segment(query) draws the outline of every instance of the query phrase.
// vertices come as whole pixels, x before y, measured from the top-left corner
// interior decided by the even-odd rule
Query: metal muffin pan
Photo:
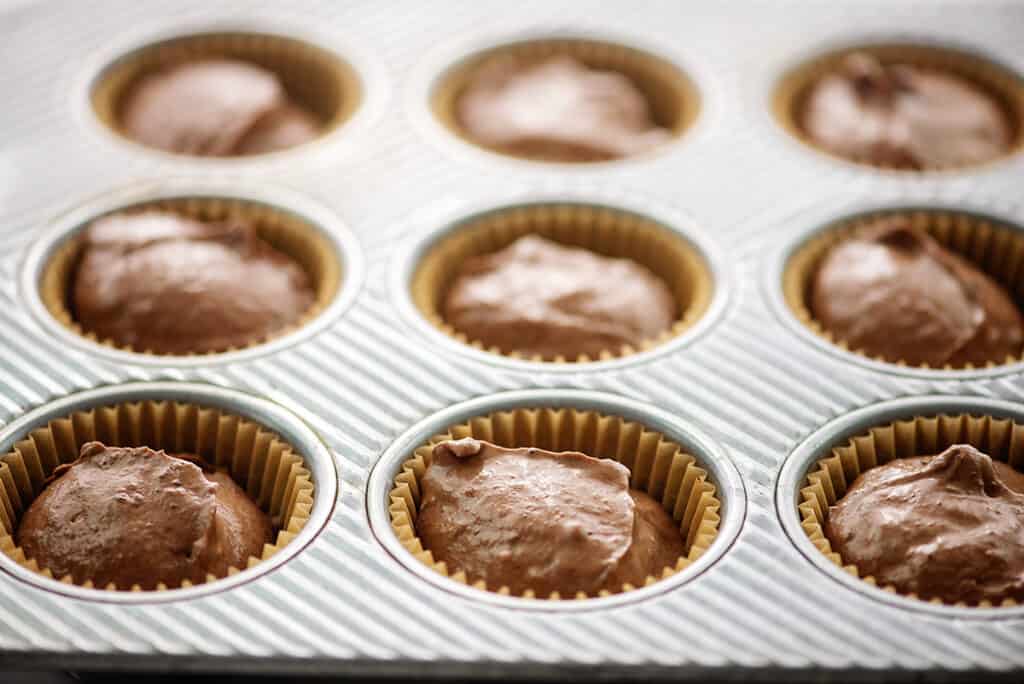
[[[335,464],[338,494],[319,534],[272,572],[188,599],[127,604],[73,598],[0,571],[0,666],[443,676],[812,680],[1019,680],[1024,663],[1024,618],[969,619],[880,599],[867,589],[842,586],[788,534],[778,486],[789,455],[832,421],[895,398],[961,394],[1011,405],[1024,401],[1024,378],[1018,368],[967,374],[896,373],[813,348],[776,314],[770,275],[782,248],[837,217],[890,203],[907,206],[947,205],[1019,220],[1024,154],[984,167],[940,174],[890,174],[834,160],[788,138],[769,110],[773,85],[798,60],[845,44],[914,37],[982,53],[1024,74],[1020,37],[1024,6],[1010,0],[875,0],[606,4],[528,0],[495,8],[485,3],[439,5],[304,0],[283,11],[273,2],[183,0],[165,6],[108,0],[101,7],[23,4],[3,12],[0,28],[9,55],[0,88],[20,95],[0,113],[0,421],[14,431],[22,418],[76,393],[143,382],[194,383],[241,392],[282,406],[316,432]],[[727,508],[741,500],[746,512],[731,544],[702,573],[634,597],[586,608],[518,609],[443,588],[404,567],[386,548],[387,531],[372,525],[371,483],[412,429],[469,400],[487,403],[502,392],[535,390],[636,402],[670,417],[679,434],[702,435],[734,465],[744,488],[724,495]],[[125,187],[164,186],[169,175],[201,185],[255,183],[275,205],[316,204],[349,227],[365,259],[365,279],[346,309],[292,343],[212,363],[150,362],[83,349],[38,322],[23,282],[28,258],[53,232],[54,217]],[[689,237],[724,270],[717,283],[728,299],[701,335],[641,363],[593,364],[566,372],[484,360],[452,349],[423,332],[398,306],[409,252],[456,221],[485,209],[551,197],[577,197],[654,214]],[[186,27],[277,31],[333,48],[357,68],[367,90],[363,108],[325,144],[276,158],[221,164],[158,156],[92,132],[83,117],[85,84],[113,57],[161,32],[180,34]],[[553,35],[596,35],[653,52],[681,66],[699,87],[705,106],[696,125],[668,148],[646,159],[574,168],[509,160],[479,152],[417,119],[426,107],[420,96],[451,62],[492,42]]]

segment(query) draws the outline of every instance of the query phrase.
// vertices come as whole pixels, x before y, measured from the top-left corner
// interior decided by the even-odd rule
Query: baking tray
[[[1023,225],[1024,154],[975,170],[919,175],[881,172],[828,158],[789,138],[769,112],[772,88],[785,70],[820,52],[856,43],[905,40],[968,48],[1024,75],[1024,5],[1018,2],[866,1],[550,3],[205,2],[137,3],[15,4],[0,13],[0,92],[7,93],[0,111],[0,417],[6,441],[55,403],[158,389],[240,398],[238,406],[263,406],[330,453],[337,495],[317,501],[325,519],[305,545],[281,563],[231,584],[168,600],[93,600],[0,571],[0,667],[435,676],[817,680],[1019,680],[1024,663],[1024,618],[1019,610],[937,610],[868,589],[820,563],[794,528],[792,505],[801,462],[869,416],[881,420],[909,409],[974,410],[1024,418],[1024,379],[1019,366],[972,372],[927,372],[859,361],[820,344],[789,319],[778,293],[780,260],[804,237],[837,217],[883,207],[956,207]],[[642,591],[584,603],[528,604],[474,592],[419,572],[381,530],[381,474],[413,440],[454,415],[524,402],[614,409],[640,418],[713,457],[723,500],[723,534],[697,569]],[[45,242],[70,216],[123,194],[137,196],[205,186],[223,187],[323,217],[354,274],[343,303],[313,331],[250,353],[183,363],[116,356],[70,342],[47,326],[25,290],[26,274]],[[409,263],[426,239],[477,213],[522,202],[562,199],[636,208],[681,230],[713,258],[719,296],[706,323],[681,342],[634,359],[565,369],[457,350],[423,328],[405,297]],[[152,154],[114,138],[92,117],[86,97],[93,78],[111,59],[160,37],[222,28],[282,33],[330,47],[351,63],[364,82],[364,101],[355,116],[323,145],[265,160],[197,161]],[[702,112],[695,126],[666,152],[647,159],[577,168],[505,160],[455,141],[432,120],[425,98],[435,78],[454,61],[482,48],[519,39],[552,36],[596,37],[649,50],[684,68],[702,93]]]

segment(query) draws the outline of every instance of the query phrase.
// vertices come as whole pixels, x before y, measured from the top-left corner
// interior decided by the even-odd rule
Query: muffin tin
[[[896,173],[850,164],[811,149],[788,134],[771,109],[780,79],[802,61],[848,45],[910,42],[955,47],[1024,74],[1019,34],[1024,12],[1019,3],[899,0],[819,3],[810,0],[732,4],[521,2],[506,7],[322,2],[225,4],[188,0],[164,8],[116,0],[99,12],[80,6],[25,5],[5,11],[2,31],[12,56],[0,86],[20,95],[0,116],[0,423],[0,446],[20,438],[44,416],[65,415],[81,402],[202,396],[266,423],[297,447],[311,449],[317,501],[300,541],[255,568],[200,587],[111,599],[106,592],[69,587],[0,561],[0,666],[446,676],[735,678],[793,681],[848,677],[893,680],[1018,679],[1024,664],[1024,620],[1018,607],[981,609],[934,606],[888,594],[842,573],[812,545],[800,526],[796,496],[809,466],[845,436],[901,415],[951,412],[1017,416],[1024,401],[1020,364],[973,370],[925,370],[879,363],[832,347],[789,314],[782,295],[782,270],[792,249],[836,221],[881,208],[943,208],[996,217],[1014,230],[1024,230],[1024,154],[981,167],[933,174]],[[409,451],[445,425],[514,405],[574,407],[628,417],[665,433],[691,451],[712,476],[722,501],[720,532],[707,553],[682,572],[642,589],[597,599],[545,601],[490,595],[435,574],[398,545],[387,517],[387,492]],[[94,215],[150,199],[194,195],[251,199],[310,220],[341,254],[343,285],[324,315],[285,338],[223,355],[177,359],[122,352],[84,341],[53,321],[36,294],[40,271],[54,245]],[[414,309],[408,287],[419,259],[433,240],[475,216],[504,207],[550,201],[584,202],[643,214],[684,235],[708,261],[715,293],[705,315],[681,336],[640,354],[586,364],[535,363],[474,350],[438,332]],[[270,32],[329,48],[350,65],[364,88],[360,108],[325,139],[268,159],[196,160],[153,153],[107,134],[91,113],[90,84],[115,59],[151,42],[193,32]],[[674,142],[650,157],[591,165],[538,164],[475,150],[430,117],[429,87],[462,58],[496,46],[553,36],[612,42],[655,55],[683,71],[701,95],[698,119]]]

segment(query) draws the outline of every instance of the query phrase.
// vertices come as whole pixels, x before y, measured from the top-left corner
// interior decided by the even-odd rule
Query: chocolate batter
[[[574,162],[603,161],[642,154],[667,141],[671,135],[654,122],[646,98],[626,76],[615,72],[593,70],[569,56],[557,56],[533,65],[510,57],[496,58],[481,65],[456,102],[457,118],[466,135],[481,145],[506,153],[540,160]]]
[[[900,459],[865,471],[842,498],[830,509],[824,532],[845,564],[854,564],[862,576],[874,576],[880,586],[892,585],[903,594],[913,593],[926,600],[938,598],[947,603],[991,601],[996,604],[1007,598],[1024,601],[1024,475],[968,445],[954,445],[939,455]]]
[[[1024,341],[1024,318],[1008,294],[993,280],[964,259],[947,250],[924,232],[912,228],[904,219],[883,219],[829,250],[813,279],[809,304],[814,319],[852,349],[892,362],[903,361],[912,365],[928,365],[932,367],[997,364],[1020,355]]]
[[[259,66],[229,59],[206,59],[178,65],[145,77],[128,94],[121,113],[124,134],[140,143],[174,153],[197,156],[231,156],[268,153],[308,142],[317,136],[320,125],[315,116],[292,103],[275,75]]]
[[[678,315],[674,298],[665,283],[647,269],[631,260],[607,258],[584,249],[569,247],[529,234],[496,253],[466,259],[443,301],[443,320],[470,339],[506,353],[517,352],[527,357],[539,356],[548,361],[560,357],[571,361],[583,354],[596,359],[603,350],[618,353],[625,344],[638,348],[642,342],[655,339],[670,328]]]
[[[70,574],[77,584],[90,580],[101,589],[112,583],[124,591],[137,584],[143,589],[154,590],[159,582],[176,589],[185,580],[200,584],[208,574],[225,577],[229,567],[244,569],[250,556],[261,557],[263,545],[272,540],[270,520],[226,473],[202,471],[193,455],[174,456],[147,448],[108,447],[96,441],[83,446],[77,461],[57,468],[46,487],[24,513],[17,531],[17,544],[44,569],[49,569],[57,579]]]
[[[417,533],[437,561],[444,561],[451,572],[464,571],[472,583],[483,579],[491,590],[506,586],[516,595],[532,588],[541,599],[556,591],[565,598],[582,591],[591,596],[602,590],[619,592],[625,582],[641,587],[649,575],[659,576],[666,567],[674,567],[685,551],[681,533],[665,509],[643,492],[629,489],[629,469],[615,461],[591,457],[577,452],[556,453],[533,448],[508,449],[471,438],[443,442],[434,448],[432,461],[421,479],[423,496],[416,522]]]
[[[982,163],[1006,154],[1011,147],[1013,134],[1006,114],[993,97],[970,82],[951,73],[901,64],[884,65],[868,53],[853,53],[844,59],[836,71],[825,76],[810,89],[801,113],[801,125],[813,142],[828,151],[851,160],[900,169],[932,170]]]
[[[160,354],[213,353],[259,342],[295,323],[312,305],[315,297],[308,277],[298,264],[259,238],[251,226],[240,222],[203,223],[165,212],[152,211],[136,214],[116,214],[99,219],[84,231],[81,258],[73,279],[72,298],[75,318],[84,330],[118,345]]]

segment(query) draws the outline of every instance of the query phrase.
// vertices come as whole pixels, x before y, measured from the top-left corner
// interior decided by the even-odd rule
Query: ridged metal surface
[[[332,518],[309,547],[274,572],[227,592],[182,602],[125,606],[69,599],[0,574],[0,664],[206,669],[504,674],[592,674],[599,664],[618,674],[702,676],[708,671],[756,674],[790,680],[816,670],[956,677],[964,669],[995,673],[1024,668],[1024,620],[954,620],[892,606],[842,586],[806,560],[783,533],[775,505],[775,485],[783,460],[804,438],[838,415],[892,397],[939,393],[1023,400],[1024,379],[1015,374],[966,380],[910,377],[866,368],[814,349],[782,323],[771,305],[765,273],[778,246],[809,229],[814,217],[876,202],[962,202],[1021,217],[1024,156],[974,172],[918,176],[883,174],[826,159],[785,138],[765,110],[770,87],[784,68],[816,48],[872,37],[914,37],[972,47],[1024,74],[1024,5],[1014,2],[866,2],[594,3],[529,0],[513,3],[325,2],[209,2],[116,2],[30,5],[0,14],[0,92],[8,94],[0,111],[0,422],[76,390],[134,380],[191,380],[240,389],[281,403],[306,420],[330,446],[341,476],[340,494]],[[554,612],[503,608],[455,596],[419,579],[387,554],[369,531],[365,495],[368,473],[388,444],[418,421],[455,402],[507,389],[591,388],[654,404],[714,438],[742,474],[748,500],[745,522],[734,545],[707,572],[666,593],[606,610]],[[275,181],[331,206],[357,235],[368,262],[368,275],[355,303],[323,333],[274,354],[231,364],[176,369],[113,363],[61,345],[39,329],[19,299],[17,280],[29,244],[59,211],[128,183],[171,176]],[[514,370],[443,350],[397,315],[391,274],[403,248],[430,220],[530,193],[623,193],[680,211],[728,261],[729,306],[711,330],[685,347],[642,364],[598,372],[552,373]],[[84,69],[116,41],[213,21],[317,34],[374,79],[365,121],[326,159],[225,167],[159,158],[111,141],[83,118]],[[705,111],[696,128],[674,149],[649,161],[567,171],[498,161],[434,139],[417,122],[419,105],[408,94],[421,91],[426,68],[461,46],[553,29],[597,33],[651,48],[686,67],[705,94]]]

